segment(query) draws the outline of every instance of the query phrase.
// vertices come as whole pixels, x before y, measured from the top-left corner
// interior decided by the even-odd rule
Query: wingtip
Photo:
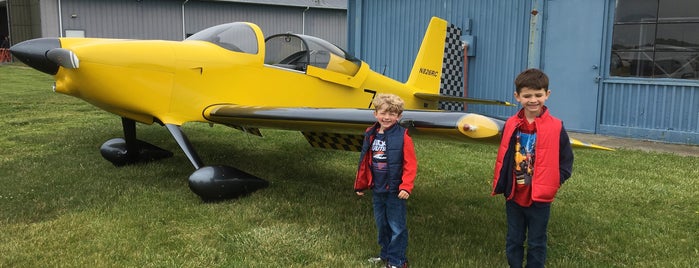
[[[575,146],[573,147],[584,148],[593,149],[611,151],[615,151],[615,149],[599,145],[583,142],[579,140],[571,138],[570,141],[571,145]]]

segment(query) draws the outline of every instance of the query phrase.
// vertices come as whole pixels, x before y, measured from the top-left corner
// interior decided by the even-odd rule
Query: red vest
[[[534,166],[534,173],[532,179],[532,201],[537,202],[552,202],[560,186],[561,182],[559,166],[560,141],[561,137],[562,121],[550,115],[547,108],[539,117],[535,118],[537,141],[535,145],[535,150],[536,156]],[[502,136],[501,143],[499,147],[494,171],[493,190],[492,195],[503,193],[510,201],[514,196],[515,183],[512,170],[502,171],[503,166],[511,167],[513,164],[504,165],[505,161],[509,161],[514,164],[514,158],[504,159],[506,155],[514,156],[513,152],[514,148],[509,148],[514,134],[518,128],[522,119],[519,115],[522,113],[517,113],[506,121]],[[499,189],[497,183],[507,183],[506,187]],[[508,150],[512,153],[507,154]]]

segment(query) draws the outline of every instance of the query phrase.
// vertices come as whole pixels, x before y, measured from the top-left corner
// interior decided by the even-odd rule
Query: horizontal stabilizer
[[[481,99],[462,97],[457,97],[438,94],[422,93],[415,93],[414,96],[421,99],[431,101],[442,101],[459,102],[463,102],[475,104],[503,105],[506,106],[516,106],[516,105],[505,101]]]

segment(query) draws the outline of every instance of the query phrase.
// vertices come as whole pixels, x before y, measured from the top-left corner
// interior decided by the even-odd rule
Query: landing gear
[[[268,182],[252,175],[229,166],[205,166],[199,157],[188,139],[179,126],[171,124],[164,124],[190,161],[196,170],[189,176],[189,188],[203,200],[210,201],[232,198],[243,196],[268,186]],[[102,145],[100,150],[103,157],[117,166],[122,166],[130,164],[153,161],[173,156],[171,152],[136,138],[136,129],[134,120],[122,118],[122,124],[124,132],[124,139],[118,138],[109,140]]]
[[[107,141],[101,146],[100,150],[103,157],[107,160],[111,162],[116,166],[122,166],[130,164],[148,162],[170,157],[174,154],[169,151],[156,146],[136,138],[136,130],[135,121],[126,118],[122,118],[122,125],[124,133],[124,138],[115,138]]]
[[[188,139],[179,126],[170,124],[165,124],[166,127],[197,170],[189,176],[189,185],[190,189],[204,200],[207,201],[237,197],[251,193],[257,190],[268,186],[268,182],[232,167],[226,166],[205,166],[196,153]]]

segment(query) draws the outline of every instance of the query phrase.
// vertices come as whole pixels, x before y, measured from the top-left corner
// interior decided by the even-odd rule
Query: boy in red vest
[[[549,81],[547,75],[538,69],[527,69],[518,75],[515,81],[516,90],[514,96],[522,106],[518,113],[509,118],[505,123],[495,165],[492,195],[503,194],[506,199],[506,213],[508,229],[506,239],[506,254],[510,267],[522,267],[524,259],[524,240],[528,242],[526,263],[528,267],[544,267],[547,253],[547,225],[549,220],[551,204],[560,186],[571,176],[574,157],[568,136],[561,120],[550,115],[548,108],[544,105],[551,93],[548,87]]]
[[[371,190],[374,215],[378,233],[378,244],[382,247],[378,256],[370,258],[369,262],[376,263],[385,262],[388,268],[407,267],[406,251],[408,243],[408,230],[406,225],[407,199],[411,195],[417,170],[417,162],[413,142],[406,129],[398,123],[402,116],[404,101],[396,95],[390,94],[378,94],[373,102],[375,109],[374,115],[378,121],[366,130],[354,185],[354,189],[357,195],[363,196],[365,190]]]

